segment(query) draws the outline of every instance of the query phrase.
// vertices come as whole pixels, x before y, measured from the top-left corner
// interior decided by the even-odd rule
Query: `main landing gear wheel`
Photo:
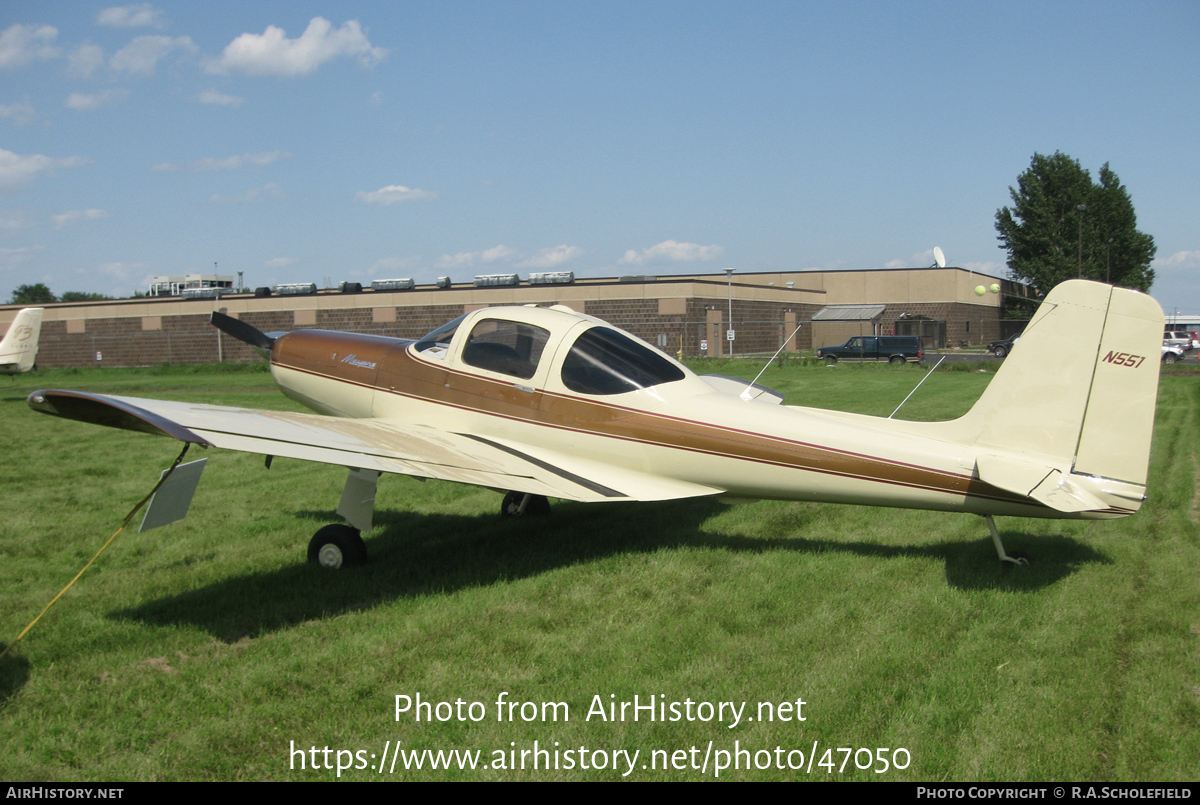
[[[550,514],[550,504],[545,496],[514,492],[508,492],[503,499],[501,510],[501,517],[545,516]]]
[[[324,568],[336,570],[344,566],[360,565],[366,562],[367,556],[366,546],[358,530],[348,525],[335,524],[324,527],[317,531],[309,543],[308,552],[308,561]]]

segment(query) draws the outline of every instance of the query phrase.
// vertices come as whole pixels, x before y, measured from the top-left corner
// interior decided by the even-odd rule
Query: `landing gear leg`
[[[1000,561],[1018,566],[1030,564],[1028,559],[1021,555],[1011,556],[1006,553],[993,518],[991,515],[983,515],[984,518],[987,523]]]
[[[352,468],[349,472],[337,511],[352,526],[361,532],[367,532],[372,528],[374,502],[379,472]]]

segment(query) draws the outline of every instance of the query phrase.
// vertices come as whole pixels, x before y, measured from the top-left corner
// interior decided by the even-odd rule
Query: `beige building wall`
[[[813,342],[814,348],[826,346],[837,346],[843,344],[850,338],[855,336],[874,335],[874,327],[871,321],[862,320],[863,321],[829,322],[813,321]]]

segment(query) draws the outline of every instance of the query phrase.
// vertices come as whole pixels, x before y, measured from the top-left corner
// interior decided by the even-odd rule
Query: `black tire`
[[[889,359],[889,363],[894,366],[906,364],[906,359],[901,356],[893,356]]]
[[[308,549],[308,562],[328,569],[335,570],[344,567],[364,564],[367,559],[367,549],[359,531],[348,525],[332,524],[319,529],[310,541]]]
[[[837,364],[838,360],[836,356],[829,355],[824,358],[827,365],[832,366]]]
[[[514,492],[508,492],[502,501],[501,512],[501,517],[528,517],[545,516],[550,514],[550,504],[546,497],[539,495],[531,495],[523,513],[519,510],[526,493]]]
[[[998,346],[995,350],[995,355],[999,358],[1003,358],[1006,356],[1007,352],[1006,348],[1002,346]]]
[[[1173,364],[1180,360],[1178,356],[1171,352],[1163,353],[1162,362],[1165,364]]]

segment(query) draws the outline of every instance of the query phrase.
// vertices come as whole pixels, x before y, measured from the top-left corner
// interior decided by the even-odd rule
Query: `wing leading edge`
[[[45,390],[32,393],[27,402],[36,411],[69,419],[169,437],[206,446],[442,480],[584,502],[623,500],[661,500],[719,494],[724,490],[658,477],[564,455],[547,449],[489,437],[445,431],[425,425],[388,419],[350,419],[318,415],[103,395],[72,391]]]

